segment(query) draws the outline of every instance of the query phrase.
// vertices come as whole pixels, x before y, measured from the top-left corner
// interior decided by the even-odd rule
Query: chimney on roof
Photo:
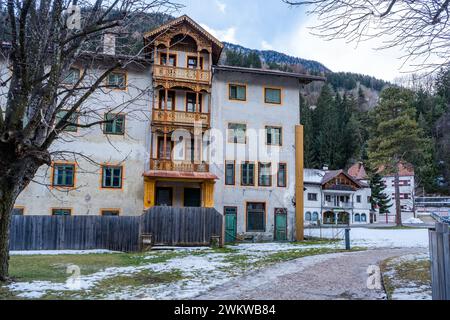
[[[115,55],[116,53],[116,35],[112,33],[105,33],[103,36],[103,53],[109,55]]]

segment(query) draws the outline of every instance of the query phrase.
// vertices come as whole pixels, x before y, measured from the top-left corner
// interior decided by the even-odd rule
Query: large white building
[[[304,169],[304,184],[305,188],[304,197],[304,213],[305,223],[311,225],[334,225],[338,224],[347,225],[352,225],[367,224],[375,222],[373,215],[371,217],[371,205],[370,200],[371,194],[371,190],[369,186],[365,181],[354,178],[342,170],[337,170],[333,171],[327,170]]]
[[[257,240],[294,240],[296,219],[295,197],[301,163],[298,159],[304,147],[298,135],[299,113],[299,91],[302,85],[315,81],[325,81],[320,77],[275,71],[219,66],[218,62],[224,45],[187,16],[183,16],[145,34],[145,43],[151,44],[147,57],[112,74],[107,80],[111,87],[100,91],[88,101],[98,120],[113,119],[112,122],[89,128],[70,128],[51,149],[67,151],[49,167],[41,167],[35,180],[20,196],[16,204],[16,213],[29,215],[140,215],[145,210],[154,206],[195,207],[213,207],[225,215],[226,237],[229,241],[251,237]],[[95,63],[94,68],[100,72],[107,69],[116,57],[110,47]],[[92,113],[78,115],[77,124],[92,122]],[[77,80],[83,68],[75,66],[72,75]],[[122,108],[123,102],[131,99],[133,103]],[[76,154],[88,155],[93,162]]]

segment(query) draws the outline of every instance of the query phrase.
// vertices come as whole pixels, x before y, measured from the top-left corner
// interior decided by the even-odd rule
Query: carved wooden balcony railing
[[[197,123],[203,127],[210,127],[210,114],[204,113],[199,113],[179,111],[167,110],[158,109],[154,109],[153,112],[153,118],[152,116],[153,123],[167,123],[184,126],[185,125],[190,126],[194,126],[195,123]]]
[[[153,77],[156,79],[173,81],[194,82],[205,84],[211,84],[211,72],[208,70],[201,70],[186,68],[169,66],[159,65],[155,65],[154,70]]]
[[[199,172],[203,173],[205,172],[209,172],[209,165],[205,163],[200,164],[196,164],[189,161],[180,161],[160,159],[151,159],[150,168],[152,170],[166,171],[185,172]]]

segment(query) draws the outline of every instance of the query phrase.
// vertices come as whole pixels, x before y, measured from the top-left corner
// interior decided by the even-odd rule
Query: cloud
[[[264,39],[261,43],[261,46],[262,50],[274,50],[274,47],[266,41]]]
[[[291,55],[307,59],[315,60],[322,63],[327,67],[336,72],[341,71],[360,73],[371,75],[388,81],[392,81],[406,70],[401,70],[402,62],[399,58],[402,57],[402,52],[398,49],[377,50],[373,49],[382,45],[383,38],[364,42],[358,44],[354,43],[348,43],[344,40],[336,39],[338,40],[327,41],[317,36],[311,34],[311,27],[317,24],[317,20],[313,17],[303,21],[284,36],[277,38],[273,44],[276,49]]]
[[[215,1],[215,2],[220,12],[224,13],[224,14],[226,13],[226,9],[227,5],[224,3],[218,0]]]
[[[226,28],[228,29],[219,30],[211,28],[205,24],[201,24],[201,25],[206,31],[210,33],[221,41],[233,43],[237,43],[236,36],[236,28],[234,27]]]

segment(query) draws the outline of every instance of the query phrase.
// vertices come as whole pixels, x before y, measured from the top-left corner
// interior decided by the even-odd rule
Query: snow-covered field
[[[357,228],[353,228],[350,233],[350,237],[352,246],[357,246],[371,248],[429,248],[429,242],[428,229],[404,229],[400,230],[394,229],[379,229]],[[307,236],[329,238],[333,238],[337,237],[343,239],[344,235],[342,231],[338,232],[335,228],[324,228],[320,229],[305,229],[305,235]]]
[[[10,251],[10,255],[77,255],[98,254],[108,254],[119,253],[114,251],[106,250],[59,250],[55,251],[51,250],[49,251]]]
[[[47,294],[59,294],[71,298],[92,297],[98,286],[102,281],[121,276],[127,276],[132,277],[144,272],[165,273],[182,272],[182,279],[174,282],[128,287],[109,288],[107,293],[96,294],[95,299],[188,299],[194,297],[226,282],[248,271],[257,269],[256,264],[263,262],[272,255],[282,252],[299,252],[317,249],[342,249],[342,245],[338,243],[333,243],[305,245],[282,243],[265,243],[261,244],[242,244],[234,246],[229,246],[229,252],[214,251],[208,248],[177,249],[175,258],[164,259],[165,256],[174,256],[174,251],[149,252],[144,259],[150,262],[138,266],[107,268],[101,271],[88,275],[83,275],[83,269],[79,277],[70,279],[65,283],[45,281],[19,282],[11,284],[6,287],[18,297],[33,299],[43,298]],[[58,252],[51,252],[52,255],[69,253],[67,250]],[[165,262],[155,262],[155,257]],[[38,252],[39,255],[46,252]]]

